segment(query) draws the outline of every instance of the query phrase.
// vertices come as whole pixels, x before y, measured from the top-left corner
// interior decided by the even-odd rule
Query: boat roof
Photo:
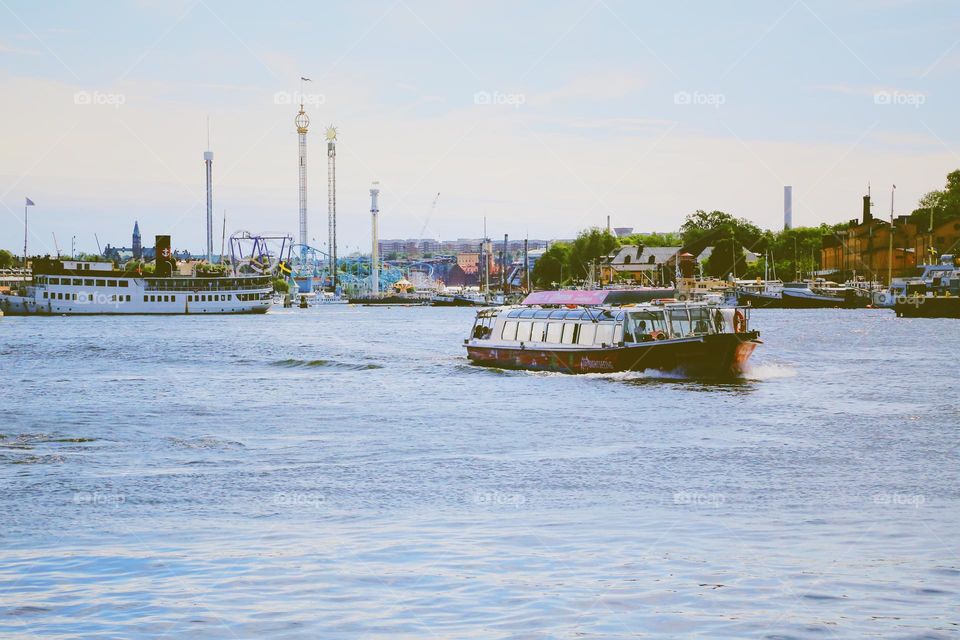
[[[522,301],[521,305],[567,305],[590,306],[630,304],[650,301],[665,298],[672,298],[676,292],[671,288],[637,288],[633,289],[566,290],[533,292]]]

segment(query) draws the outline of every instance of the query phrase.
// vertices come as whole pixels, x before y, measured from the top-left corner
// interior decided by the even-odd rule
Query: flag
[[[35,206],[35,204],[31,199],[27,197],[26,199],[25,206]]]

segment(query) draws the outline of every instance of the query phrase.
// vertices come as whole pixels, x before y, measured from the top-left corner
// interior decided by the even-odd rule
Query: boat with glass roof
[[[738,375],[761,340],[759,332],[750,328],[750,308],[662,298],[629,300],[630,296],[615,290],[540,292],[529,295],[521,305],[486,308],[478,310],[470,336],[464,342],[468,357],[474,364],[504,368],[574,373],[596,373],[651,370],[669,371],[694,376]]]

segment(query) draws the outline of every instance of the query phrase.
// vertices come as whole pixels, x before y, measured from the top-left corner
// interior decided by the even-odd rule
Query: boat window
[[[569,320],[573,319],[574,320],[578,320],[582,318],[585,313],[581,310],[573,310],[566,312],[565,318]]]
[[[501,338],[505,340],[515,340],[517,332],[517,321],[505,321],[503,328]]]
[[[562,333],[564,324],[560,322],[551,322],[547,325],[546,342],[557,344],[561,342]]]
[[[576,323],[570,322],[563,323],[563,328],[561,340],[561,343],[566,344],[574,344],[574,335],[576,326]]]
[[[82,279],[78,278],[74,278],[73,280],[72,278],[72,284],[75,286],[82,286]]]
[[[106,281],[103,279],[97,279],[96,282],[96,286],[97,286],[101,287],[106,286]]]
[[[127,280],[120,280],[118,284],[119,284],[120,287],[128,287],[128,283],[129,284]]]
[[[518,323],[516,340],[523,342],[526,342],[530,340],[532,322],[526,321],[519,321]]]
[[[609,345],[613,344],[614,325],[610,323],[602,323],[597,325],[595,341],[598,344],[604,344]]]
[[[577,344],[582,345],[593,345],[596,332],[597,325],[592,323],[579,324],[579,331],[577,339]]]
[[[666,327],[662,311],[633,311],[628,313],[624,325],[624,340],[627,342],[643,342],[655,336],[657,332],[666,332]]]
[[[84,279],[83,283],[85,287],[86,286],[94,286],[94,280],[92,279]]]
[[[614,334],[614,343],[619,344],[623,342],[623,325],[619,323],[615,325]]]
[[[516,318],[520,316],[522,310],[518,309],[514,309],[509,312],[507,317],[512,318]]]
[[[566,310],[555,310],[550,313],[549,318],[552,319],[560,319],[564,318],[566,314]]]
[[[55,284],[59,284],[59,278],[50,278],[50,284],[57,285]]]
[[[703,335],[711,332],[710,310],[705,307],[697,307],[689,309],[690,316],[693,329],[693,333]]]
[[[533,318],[536,312],[535,310],[531,309],[526,309],[521,312],[520,317],[523,318]]]
[[[531,342],[543,342],[546,326],[545,322],[540,321],[532,323],[532,330],[530,338]]]
[[[551,311],[549,310],[539,310],[535,312],[534,317],[537,318],[546,318],[550,317]]]
[[[672,337],[686,337],[692,333],[690,319],[688,313],[688,309],[684,308],[674,308],[669,310],[671,333]]]
[[[112,287],[116,287],[117,285],[117,281],[115,280],[108,280],[107,285],[108,286]]]

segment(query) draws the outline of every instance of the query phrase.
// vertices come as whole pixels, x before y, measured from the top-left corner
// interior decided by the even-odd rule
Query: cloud
[[[0,44],[0,54],[7,53],[5,54],[20,55],[30,55],[34,56],[41,55],[40,51],[15,47],[1,43]]]
[[[601,102],[626,96],[640,89],[646,85],[646,81],[639,72],[622,70],[608,70],[579,73],[559,88],[546,92],[529,94],[529,103],[538,106],[544,106],[576,99],[584,99],[596,102]]]

